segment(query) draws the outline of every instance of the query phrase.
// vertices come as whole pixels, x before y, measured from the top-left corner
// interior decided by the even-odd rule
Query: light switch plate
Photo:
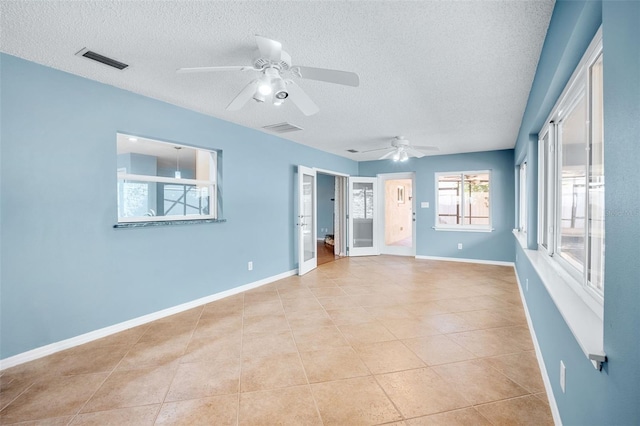
[[[420,208],[429,208],[429,202],[421,202],[420,206],[422,207]]]

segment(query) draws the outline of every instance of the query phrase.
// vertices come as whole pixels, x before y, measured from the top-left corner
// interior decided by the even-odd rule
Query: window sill
[[[437,231],[441,231],[466,232],[492,232],[496,229],[492,228],[483,228],[465,227],[459,226],[461,227],[442,227],[434,226],[433,229]]]
[[[603,314],[601,305],[598,312],[594,311],[592,304],[587,303],[573,288],[579,283],[574,283],[575,279],[552,262],[549,256],[538,250],[527,249],[526,235],[520,232],[514,231],[514,235],[542,282],[585,355],[592,361],[596,369],[601,370],[601,363],[607,361],[603,343]]]
[[[226,222],[226,219],[190,219],[186,220],[175,220],[153,221],[125,222],[121,222],[117,224],[113,225],[113,227],[118,229],[123,228],[138,228],[160,226],[185,225],[199,224],[210,223],[222,223]]]

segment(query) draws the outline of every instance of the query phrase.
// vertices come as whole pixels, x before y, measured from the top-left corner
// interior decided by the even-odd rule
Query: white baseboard
[[[515,262],[499,261],[486,260],[474,259],[470,259],[458,258],[446,257],[428,256],[416,255],[415,258],[418,259],[430,260],[447,261],[455,262],[472,263],[493,265],[506,266],[513,266]]]
[[[559,426],[563,425],[561,419],[557,404],[554,396],[553,391],[543,358],[533,326],[524,294],[522,290],[522,286],[518,276],[517,271],[514,264],[514,269],[521,299],[534,347],[536,356],[541,373],[545,388],[551,412],[554,420],[554,424]]]
[[[0,360],[0,370],[8,368],[86,343],[141,325],[172,315],[227,297],[297,274],[297,268],[280,274],[269,277],[201,298],[152,313],[80,335],[34,349]]]

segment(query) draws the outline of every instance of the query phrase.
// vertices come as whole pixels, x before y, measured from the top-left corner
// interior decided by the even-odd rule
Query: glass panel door
[[[315,170],[302,166],[298,166],[298,215],[297,219],[298,235],[298,243],[299,251],[298,255],[299,263],[298,274],[302,275],[316,268],[317,264],[316,221],[316,174]]]
[[[349,256],[374,255],[378,254],[376,241],[377,225],[376,186],[377,178],[350,177],[349,182]]]

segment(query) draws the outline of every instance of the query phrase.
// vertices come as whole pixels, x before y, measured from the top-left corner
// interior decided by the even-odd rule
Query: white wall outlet
[[[463,248],[463,244],[462,243],[458,243],[457,248],[458,246],[459,251],[460,250]]]
[[[526,291],[528,291],[528,277],[526,280]]]
[[[421,208],[429,208],[429,202],[421,202],[420,205]]]
[[[253,270],[253,262],[251,261],[249,261],[247,265],[248,270],[251,271]]]
[[[560,362],[560,384],[562,392],[565,393],[566,379],[566,368],[562,360]]]

